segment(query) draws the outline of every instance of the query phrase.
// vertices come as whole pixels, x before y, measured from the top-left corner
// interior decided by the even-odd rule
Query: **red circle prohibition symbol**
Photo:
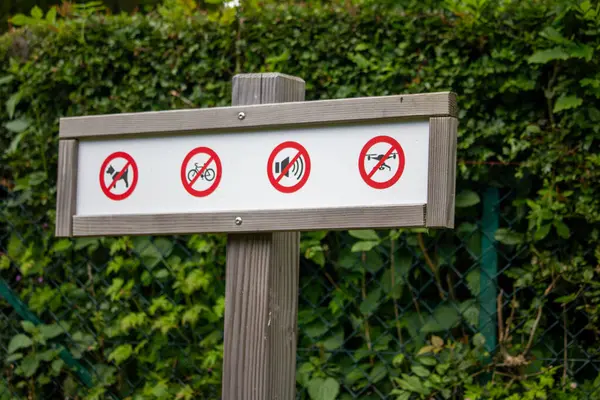
[[[366,184],[376,189],[386,189],[398,182],[404,170],[405,164],[405,156],[401,145],[393,137],[381,135],[373,138],[368,141],[362,149],[359,156],[358,165],[359,171],[362,178]],[[372,177],[376,172],[392,154],[395,150],[398,157],[398,169],[390,179],[382,182],[375,181]],[[378,143],[388,143],[391,147],[381,158],[377,157],[378,161],[372,170],[366,172],[366,162],[368,150]]]
[[[307,181],[309,177],[311,169],[311,163],[309,155],[307,151],[303,146],[296,142],[291,141],[287,141],[277,145],[270,155],[267,164],[267,175],[270,182],[275,189],[283,193],[292,193],[297,191],[303,187]],[[285,186],[280,182],[284,175],[289,172],[292,167],[297,163],[301,156],[304,160],[304,169],[297,183],[291,186]],[[275,176],[273,170],[276,156],[283,150],[289,148],[297,150],[297,154],[284,166],[282,162],[282,167],[278,176]]]
[[[197,147],[189,152],[183,160],[180,171],[182,184],[186,191],[193,196],[198,197],[204,197],[209,195],[215,191],[221,181],[222,173],[222,165],[219,156],[211,149],[207,147]],[[207,154],[209,158],[199,169],[197,164],[195,168],[188,168],[189,161],[198,154]],[[213,182],[208,188],[202,190],[193,189],[193,185],[200,179]],[[216,171],[209,166],[213,161],[216,166]]]
[[[137,165],[133,158],[128,153],[119,151],[113,153],[106,158],[100,169],[99,178],[100,186],[104,194],[110,199],[117,201],[124,200],[132,194],[138,182],[138,170]],[[119,170],[114,169],[110,163],[114,160],[119,158],[124,159],[127,163]],[[123,180],[128,190],[120,194],[114,193],[113,192],[120,180]],[[129,183],[129,170],[133,171],[133,179]],[[105,182],[107,175],[110,180],[110,184],[107,186]]]

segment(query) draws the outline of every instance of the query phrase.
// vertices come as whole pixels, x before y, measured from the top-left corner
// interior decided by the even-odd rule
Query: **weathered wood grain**
[[[293,125],[300,126],[367,121],[381,122],[392,120],[423,118],[442,116],[457,116],[456,94],[449,92],[400,95],[313,101],[304,102],[304,96],[299,96],[295,87],[300,85],[304,88],[304,83],[280,74],[272,74],[272,76],[261,78],[260,90],[251,90],[248,94],[234,79],[233,90],[236,102],[233,107],[222,107],[135,113],[129,113],[61,118],[60,123],[60,138],[90,138],[108,136],[146,136],[170,134],[180,134],[243,130]],[[257,76],[253,75],[243,80],[250,87],[256,84]],[[270,96],[267,103],[258,104],[254,101],[260,96],[261,100],[266,98]],[[291,98],[292,103],[273,104],[285,98]],[[238,119],[239,112],[245,112],[245,118]]]
[[[160,214],[80,216],[76,215],[73,219],[73,232],[75,236],[132,235],[205,233],[251,233],[289,231],[334,230],[378,228],[413,227],[425,227],[425,205],[416,205],[345,208],[301,209],[269,211],[265,210],[240,212]],[[237,226],[235,222],[236,217],[242,218],[242,224]]]
[[[429,152],[427,209],[425,222],[427,227],[442,228],[454,228],[455,202],[456,160],[458,119],[450,117],[437,117],[430,120]]]
[[[59,140],[59,147],[58,169],[57,184],[57,193],[55,235],[57,237],[70,237],[72,234],[72,222],[76,209],[76,183],[78,159],[78,142],[75,140]]]
[[[222,391],[224,400],[242,399],[293,399],[295,395],[297,309],[299,278],[299,254],[300,232],[271,232],[265,234],[243,235],[229,234],[227,246],[224,365]],[[303,80],[281,74],[245,74],[233,78],[232,105],[261,104],[304,100],[305,85]]]

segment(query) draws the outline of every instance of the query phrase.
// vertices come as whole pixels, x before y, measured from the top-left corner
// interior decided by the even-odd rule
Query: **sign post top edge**
[[[435,92],[431,93],[408,94],[292,102],[286,103],[171,110],[69,117],[60,118],[59,129],[59,139],[89,138],[102,136],[186,133],[212,130],[268,127],[322,123],[351,122],[392,119],[403,119],[418,117],[436,117],[443,116],[456,117],[458,113],[457,96],[455,92]],[[238,118],[242,111],[245,118]]]

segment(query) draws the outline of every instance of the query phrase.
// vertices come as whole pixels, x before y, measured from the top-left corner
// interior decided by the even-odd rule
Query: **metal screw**
[[[236,217],[235,220],[235,224],[239,226],[240,225],[241,225],[243,221],[241,217]]]
[[[241,120],[245,119],[246,114],[243,112],[239,112],[238,115],[238,119]]]

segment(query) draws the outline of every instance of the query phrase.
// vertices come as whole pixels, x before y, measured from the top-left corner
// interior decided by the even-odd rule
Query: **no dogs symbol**
[[[122,152],[115,152],[108,156],[102,164],[99,175],[99,180],[102,191],[109,199],[117,201],[124,200],[132,194],[137,184],[138,178],[138,170],[136,162],[128,153]]]

